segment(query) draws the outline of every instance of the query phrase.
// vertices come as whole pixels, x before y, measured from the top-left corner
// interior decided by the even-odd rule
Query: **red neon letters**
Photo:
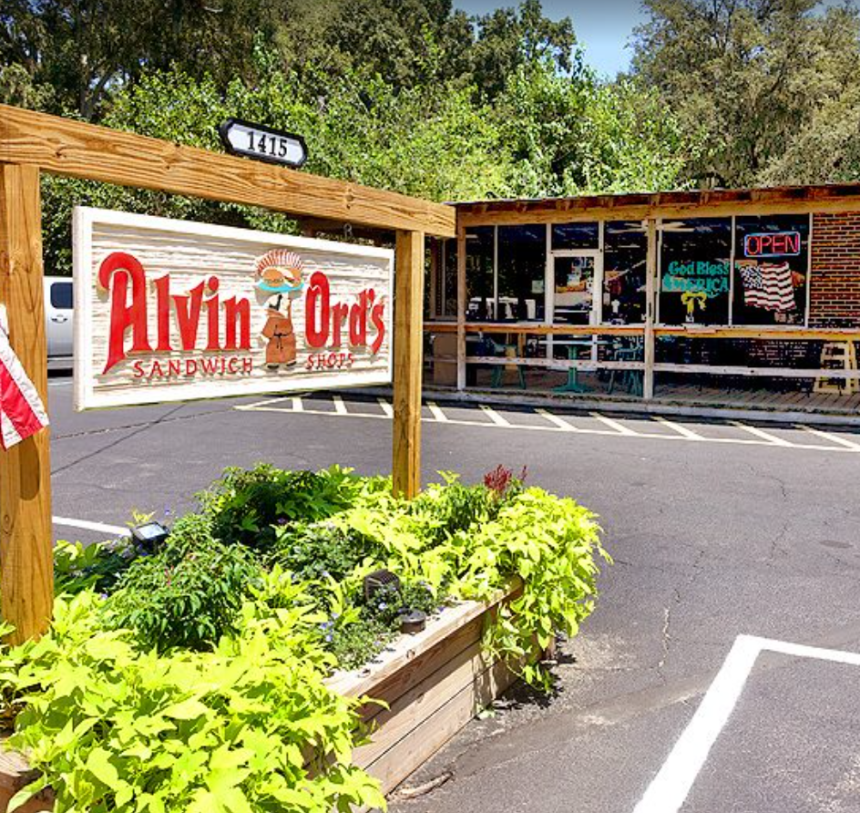
[[[801,253],[801,237],[799,232],[795,231],[747,234],[744,240],[744,256],[749,257],[767,257],[796,256]]]

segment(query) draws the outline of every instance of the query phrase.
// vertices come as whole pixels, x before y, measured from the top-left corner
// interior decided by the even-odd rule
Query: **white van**
[[[71,357],[73,353],[73,284],[70,278],[46,276],[44,280],[44,292],[46,323],[46,331],[49,359]]]

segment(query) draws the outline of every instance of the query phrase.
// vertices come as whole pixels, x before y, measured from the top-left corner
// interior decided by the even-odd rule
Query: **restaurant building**
[[[860,341],[860,184],[742,190],[717,190],[530,200],[494,200],[458,204],[458,237],[432,246],[426,314],[428,382],[461,390],[513,390],[575,397],[585,395],[625,399],[700,400],[860,411],[860,385],[855,342]]]

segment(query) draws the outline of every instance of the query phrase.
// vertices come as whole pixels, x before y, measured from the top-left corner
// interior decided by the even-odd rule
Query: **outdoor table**
[[[587,347],[604,346],[610,344],[610,342],[603,340],[591,338],[592,339],[577,339],[561,340],[553,339],[553,345],[563,346],[567,348],[568,358],[571,361],[578,361],[580,349]],[[567,371],[568,375],[567,380],[563,385],[553,388],[553,392],[562,393],[568,392],[581,393],[588,391],[578,382],[578,371],[576,367],[569,367]]]

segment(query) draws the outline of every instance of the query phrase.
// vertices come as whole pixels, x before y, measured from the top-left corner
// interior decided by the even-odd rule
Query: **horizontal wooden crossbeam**
[[[361,185],[191,147],[8,106],[0,105],[0,163],[32,165],[50,173],[215,200],[258,206],[295,215],[388,230],[419,231],[437,237],[455,236],[455,208]]]

